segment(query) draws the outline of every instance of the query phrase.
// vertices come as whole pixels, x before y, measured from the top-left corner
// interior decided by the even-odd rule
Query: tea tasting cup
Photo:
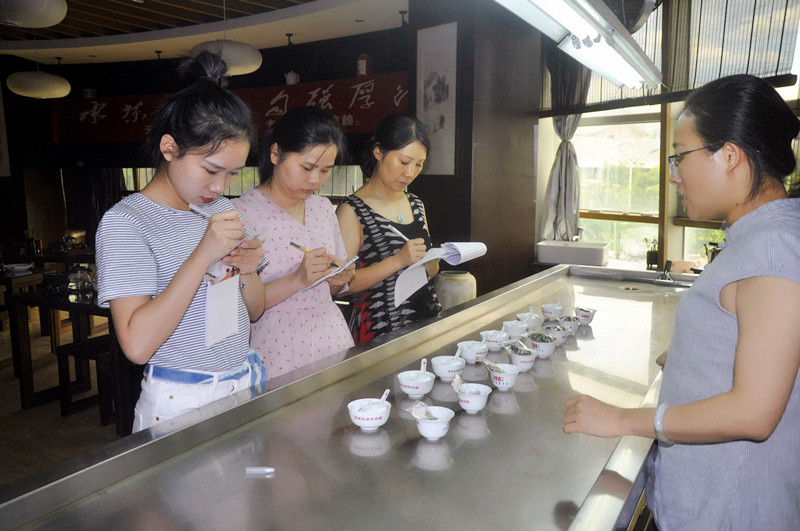
[[[490,369],[489,370],[491,377],[492,384],[499,390],[507,390],[514,386],[517,375],[520,371],[520,368],[514,365],[502,363],[504,364],[497,364],[502,368],[504,372],[500,372]]]
[[[563,316],[565,311],[565,306],[553,303],[547,303],[542,305],[542,311],[545,317],[549,320],[555,320],[558,318]]]
[[[503,322],[502,331],[506,333],[509,339],[517,339],[521,336],[528,331],[526,324],[518,320],[514,320],[512,321],[507,321]]]
[[[536,354],[531,353],[527,353],[512,351],[507,349],[513,365],[519,367],[520,371],[522,372],[530,370],[533,366],[534,362],[536,358]]]
[[[556,340],[556,345],[561,345],[566,342],[566,340],[569,335],[569,331],[562,326],[553,324],[554,325],[546,325],[541,328],[547,334],[553,336]]]
[[[566,328],[570,335],[574,335],[577,330],[580,323],[580,318],[576,316],[564,316],[557,319],[557,321],[562,327]]]
[[[524,313],[517,313],[517,319],[525,324],[528,331],[534,330],[542,324],[543,320],[543,316],[539,314],[532,312],[528,312]]]
[[[575,307],[575,314],[580,320],[580,324],[587,325],[591,323],[597,310],[596,309],[580,307]]]
[[[390,438],[387,432],[383,428],[379,428],[372,432],[355,431],[350,434],[348,442],[348,450],[354,455],[362,457],[378,457],[384,455],[389,451],[391,444]]]
[[[454,417],[455,413],[451,409],[440,406],[427,406],[426,411],[437,418],[429,419],[416,418],[417,427],[420,435],[429,441],[434,442],[447,434],[449,428],[450,420]]]
[[[459,356],[437,356],[432,358],[431,362],[433,371],[442,381],[447,382],[452,381],[454,377],[462,372],[466,364],[466,360]]]
[[[457,343],[458,350],[457,351],[462,358],[466,361],[466,363],[471,365],[484,359],[488,351],[488,347],[483,341],[477,341],[472,340],[468,341],[464,341]]]
[[[487,402],[488,397],[492,391],[490,387],[486,385],[474,383],[463,383],[457,391],[459,405],[469,414],[476,414],[484,408]]]
[[[401,372],[397,376],[401,390],[407,394],[411,398],[417,399],[421,398],[426,394],[430,392],[433,387],[435,379],[435,374],[428,371],[410,370]]]
[[[556,338],[548,334],[539,332],[540,333],[534,333],[528,336],[528,340],[531,344],[533,349],[537,351],[537,357],[545,359],[549,358],[555,350],[557,342]]]
[[[508,335],[506,332],[499,330],[488,330],[480,332],[483,341],[487,346],[489,351],[499,351],[501,348],[503,343],[509,339]]]
[[[352,401],[348,404],[348,410],[351,421],[362,430],[366,432],[374,432],[388,420],[391,408],[391,403],[385,400],[369,398],[365,398]]]

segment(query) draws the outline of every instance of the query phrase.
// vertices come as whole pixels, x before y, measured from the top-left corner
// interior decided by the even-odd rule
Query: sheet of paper
[[[239,279],[237,275],[215,283],[206,282],[207,289],[206,306],[206,347],[210,347],[238,332],[238,303]]]
[[[357,260],[358,256],[357,255],[347,261],[336,269],[330,273],[322,277],[316,281],[311,285],[301,290],[302,293],[313,288],[320,283],[333,276],[343,271]]]
[[[486,245],[480,242],[447,242],[441,246],[429,249],[424,257],[401,272],[395,284],[394,295],[395,308],[428,282],[427,274],[424,267],[425,263],[435,259],[441,259],[452,265],[457,265],[484,255],[487,251]]]

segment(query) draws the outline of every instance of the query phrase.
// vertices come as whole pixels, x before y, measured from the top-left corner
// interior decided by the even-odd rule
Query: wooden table
[[[102,316],[108,318],[108,329],[111,341],[112,356],[114,360],[114,392],[116,424],[116,431],[119,436],[130,434],[133,421],[133,410],[137,399],[143,367],[131,364],[125,357],[119,345],[109,308],[102,308],[93,303],[80,303],[72,302],[66,297],[47,297],[37,291],[29,293],[20,293],[15,298],[16,321],[11,325],[12,341],[16,341],[19,348],[20,362],[20,388],[22,408],[27,409],[59,398],[58,387],[38,391],[34,389],[30,336],[27,318],[27,306],[34,306],[51,311],[68,311],[73,322],[73,341],[84,341],[88,336],[88,320],[91,315]]]
[[[15,310],[16,298],[21,292],[33,290],[41,284],[43,279],[43,269],[35,269],[27,274],[19,275],[4,274],[0,276],[0,282],[5,288],[5,305],[7,306],[9,318],[9,326],[12,331],[17,327],[18,314]],[[20,349],[16,335],[12,332],[11,336],[12,360],[15,377],[19,377],[20,357],[19,358]],[[28,319],[27,307],[24,307],[24,313],[21,317],[27,325]],[[40,318],[44,318],[44,312],[40,312]]]

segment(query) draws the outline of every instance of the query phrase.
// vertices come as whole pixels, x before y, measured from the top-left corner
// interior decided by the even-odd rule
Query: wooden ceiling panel
[[[223,11],[223,0],[144,0],[140,2],[133,0],[67,0],[68,10],[66,17],[62,22],[49,28],[31,29],[0,25],[0,41],[39,40],[63,39],[115,35],[174,28],[233,19],[258,14],[305,3],[312,0],[226,0]]]

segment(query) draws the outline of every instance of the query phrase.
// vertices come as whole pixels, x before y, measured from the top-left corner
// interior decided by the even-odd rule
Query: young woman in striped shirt
[[[126,197],[105,214],[97,232],[97,252],[99,304],[110,305],[114,325],[124,354],[133,362],[147,365],[134,417],[135,432],[266,380],[261,359],[249,350],[249,323],[260,316],[264,308],[264,290],[256,271],[266,262],[261,245],[222,193],[245,164],[255,133],[249,109],[239,98],[219,85],[226,64],[216,55],[204,53],[182,64],[182,73],[198,78],[193,84],[166,99],[155,117],[147,144],[157,171],[151,182],[140,192]],[[237,268],[239,275],[213,286],[224,291],[212,290],[207,274],[222,269],[221,277]],[[224,321],[229,324],[214,340],[208,333]],[[189,208],[198,204],[199,213]]]

